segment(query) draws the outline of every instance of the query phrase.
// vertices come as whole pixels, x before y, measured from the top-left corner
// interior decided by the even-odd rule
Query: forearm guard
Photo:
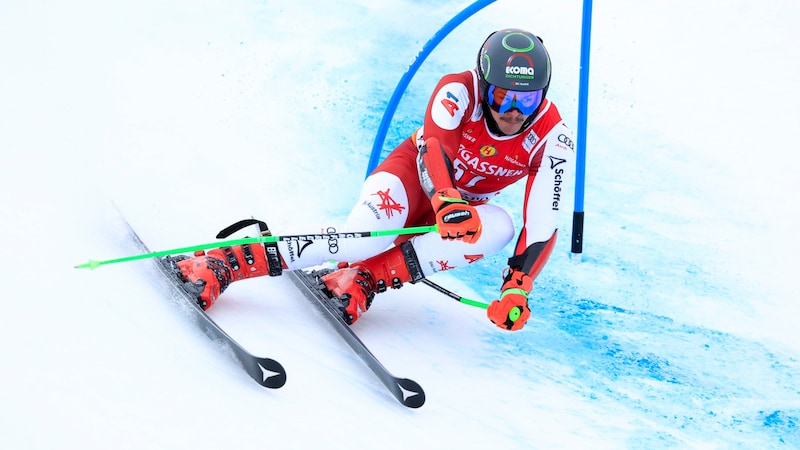
[[[420,148],[417,160],[419,178],[422,188],[430,200],[436,192],[448,189],[453,189],[455,185],[453,165],[444,148],[436,138],[430,138],[425,141],[425,145]]]

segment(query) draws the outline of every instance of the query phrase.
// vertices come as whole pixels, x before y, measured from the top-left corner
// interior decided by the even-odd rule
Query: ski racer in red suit
[[[404,238],[382,237],[278,242],[279,258],[270,264],[261,247],[237,246],[214,250],[193,258],[176,261],[187,287],[193,288],[202,307],[209,308],[231,281],[315,266],[331,260],[356,261],[322,277],[331,295],[340,300],[343,319],[350,324],[369,308],[375,294],[441,271],[461,267],[502,250],[514,237],[515,230],[508,212],[488,202],[506,187],[527,177],[522,215],[524,223],[502,279],[499,299],[492,302],[487,311],[489,319],[502,329],[519,330],[530,316],[528,297],[536,277],[548,260],[557,238],[557,223],[562,187],[571,174],[574,154],[572,136],[554,104],[546,98],[551,76],[550,58],[541,40],[525,30],[507,29],[492,33],[480,48],[476,69],[442,76],[429,101],[422,126],[399,146],[366,178],[358,201],[343,226],[322,229],[326,234],[438,224],[438,231]]]

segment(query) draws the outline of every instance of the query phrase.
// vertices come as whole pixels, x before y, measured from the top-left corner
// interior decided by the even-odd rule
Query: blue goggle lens
[[[543,90],[523,92],[519,91],[509,90],[490,85],[488,92],[488,103],[493,110],[501,114],[516,108],[522,115],[529,115],[533,114],[543,101]]]

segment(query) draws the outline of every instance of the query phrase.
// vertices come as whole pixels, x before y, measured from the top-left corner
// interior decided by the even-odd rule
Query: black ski
[[[280,388],[286,383],[286,373],[281,364],[272,359],[255,356],[246,350],[213,321],[197,303],[195,298],[186,291],[175,275],[170,263],[166,259],[158,258],[153,258],[156,266],[182,300],[192,306],[186,309],[191,310],[194,322],[204,331],[207,336],[231,352],[244,370],[260,385],[269,388]],[[123,218],[134,243],[141,251],[147,253],[151,252],[129,223]]]
[[[419,384],[412,380],[404,378],[398,378],[392,375],[369,350],[345,322],[335,306],[331,304],[331,300],[323,291],[318,276],[325,272],[314,272],[308,273],[301,270],[294,270],[286,273],[307,299],[319,309],[322,314],[339,334],[350,346],[355,352],[377,376],[399,402],[410,408],[419,408],[425,403],[425,393]]]

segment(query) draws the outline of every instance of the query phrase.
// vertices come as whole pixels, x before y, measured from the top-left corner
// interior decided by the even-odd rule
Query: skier
[[[438,232],[399,237],[280,241],[271,258],[262,246],[238,245],[196,254],[194,258],[178,257],[174,261],[186,286],[197,295],[198,303],[207,310],[232,281],[316,266],[328,261],[350,261],[322,278],[330,294],[339,300],[343,319],[351,325],[369,308],[375,294],[441,271],[462,267],[501,250],[513,239],[515,230],[508,212],[488,202],[508,186],[527,177],[522,215],[524,223],[502,278],[499,299],[491,302],[486,314],[500,328],[519,331],[531,315],[527,300],[535,279],[551,255],[558,234],[557,223],[562,186],[571,173],[574,151],[571,131],[565,125],[555,105],[546,97],[551,77],[551,60],[541,40],[530,32],[518,29],[505,29],[491,33],[480,48],[475,69],[443,76],[430,97],[422,126],[392,152],[365,180],[359,199],[343,226],[324,229],[323,233],[343,233],[360,230],[379,230],[438,224]]]

